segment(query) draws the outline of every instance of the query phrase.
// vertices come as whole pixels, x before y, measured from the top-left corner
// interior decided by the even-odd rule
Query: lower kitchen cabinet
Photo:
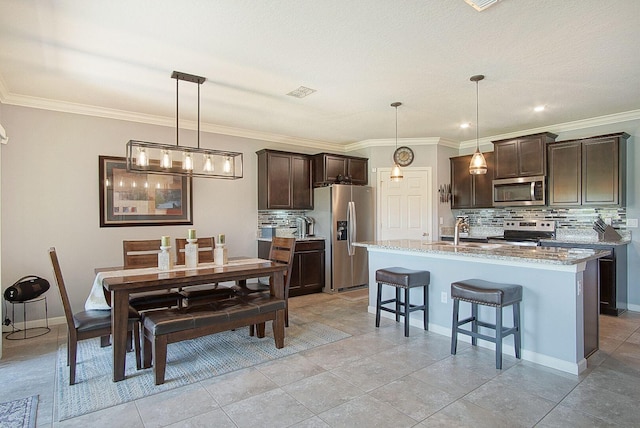
[[[617,316],[626,311],[628,303],[627,288],[627,249],[625,245],[610,246],[597,244],[555,243],[543,242],[543,246],[570,248],[585,248],[592,249],[609,250],[611,254],[598,260],[599,295],[600,309],[601,314]]]
[[[296,242],[295,246],[289,293],[290,297],[320,292],[324,286],[325,278],[325,244],[324,240],[306,240]],[[258,241],[258,257],[263,258],[268,258],[271,243],[268,241]]]

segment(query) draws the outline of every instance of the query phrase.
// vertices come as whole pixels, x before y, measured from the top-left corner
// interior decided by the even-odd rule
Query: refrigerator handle
[[[352,244],[356,239],[356,211],[354,202],[350,201],[349,203],[348,201],[347,220],[348,221],[347,242],[348,254],[351,256],[355,255],[355,248]]]

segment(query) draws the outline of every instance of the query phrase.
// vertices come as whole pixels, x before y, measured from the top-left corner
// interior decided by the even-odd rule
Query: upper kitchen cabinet
[[[355,157],[326,153],[320,153],[313,156],[313,185],[317,187],[338,182],[341,175],[344,181],[350,180],[352,184],[361,185],[368,185],[368,158]]]
[[[546,164],[547,148],[547,144],[555,141],[557,135],[548,132],[510,139],[494,141],[495,171],[495,179],[510,178],[533,176],[542,176],[546,175],[547,163]]]
[[[618,206],[624,205],[625,201],[626,165],[626,141],[629,135],[625,133],[612,134],[550,144],[548,148],[549,164],[549,175],[548,179],[549,193],[549,205],[562,206],[574,206],[578,205],[589,206],[611,205]]]
[[[492,207],[493,202],[492,187],[492,181],[494,177],[494,153],[488,152],[483,154],[487,163],[487,173],[482,175],[471,175],[469,172],[469,166],[472,155],[454,157],[450,158],[451,176],[452,209],[471,208],[485,208]]]
[[[257,152],[258,158],[258,209],[263,210],[271,209],[276,210],[290,209],[295,210],[308,210],[313,209],[313,203],[311,159],[308,155],[264,149]]]

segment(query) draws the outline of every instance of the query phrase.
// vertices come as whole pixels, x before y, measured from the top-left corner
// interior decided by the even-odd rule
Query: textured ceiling
[[[501,134],[640,109],[640,0],[503,0],[480,13],[461,0],[282,0],[276,1],[234,0],[196,1],[154,0],[66,1],[0,0],[0,102],[73,111],[90,111],[102,116],[131,117],[152,122],[175,120],[175,81],[169,77],[174,69],[208,78],[201,88],[201,118],[204,128],[236,135],[251,134],[268,139],[291,137],[298,142],[307,140],[345,144],[371,139],[393,138],[395,131],[395,114],[390,102],[400,101],[398,130],[400,138],[438,137],[458,142],[475,138],[475,128],[459,129],[460,122],[475,122],[475,84],[469,81],[471,74],[487,75],[480,85],[480,137]],[[180,86],[181,119],[195,120],[196,85],[187,83]],[[303,84],[318,91],[300,100],[285,95]],[[538,103],[548,106],[543,113],[534,113],[532,109]]]

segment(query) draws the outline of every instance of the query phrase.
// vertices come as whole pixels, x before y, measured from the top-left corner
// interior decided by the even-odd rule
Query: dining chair
[[[210,263],[214,261],[213,252],[215,242],[213,237],[197,238],[198,252],[198,259],[199,263]],[[176,264],[181,265],[185,265],[185,247],[187,243],[187,239],[183,238],[176,238]]]
[[[67,364],[70,369],[69,384],[74,385],[75,381],[77,354],[77,347],[78,341],[91,338],[109,336],[111,333],[111,310],[90,310],[73,313],[55,247],[50,247],[49,253],[57,286],[60,293],[68,329],[67,354]],[[129,312],[128,328],[133,337],[136,356],[136,365],[137,369],[141,369],[140,336],[140,316],[136,310],[130,307]]]
[[[273,237],[269,254],[269,260],[288,264],[288,268],[284,275],[285,295],[285,326],[289,327],[288,316],[288,306],[289,288],[295,248],[295,238]],[[256,283],[249,283],[239,288],[240,292],[251,293],[262,292],[266,292],[270,291],[271,285],[260,280]],[[253,335],[253,325],[250,329],[250,334]]]
[[[153,239],[149,240],[123,240],[123,253],[124,269],[130,269],[154,267],[158,267],[158,254],[160,251],[161,239]],[[132,307],[139,311],[151,310],[160,308],[181,307],[181,295],[176,291],[168,290],[166,291],[158,291],[139,293],[131,296],[129,302]]]
[[[179,293],[183,298],[183,306],[190,307],[206,304],[222,299],[230,297],[234,294],[234,290],[228,287],[221,287],[218,283],[193,286],[181,289]],[[198,263],[212,263],[214,260],[213,252],[215,245],[215,239],[212,237],[203,237],[197,239],[198,251]],[[185,247],[188,241],[184,238],[176,238],[176,263],[180,265],[185,265]]]

